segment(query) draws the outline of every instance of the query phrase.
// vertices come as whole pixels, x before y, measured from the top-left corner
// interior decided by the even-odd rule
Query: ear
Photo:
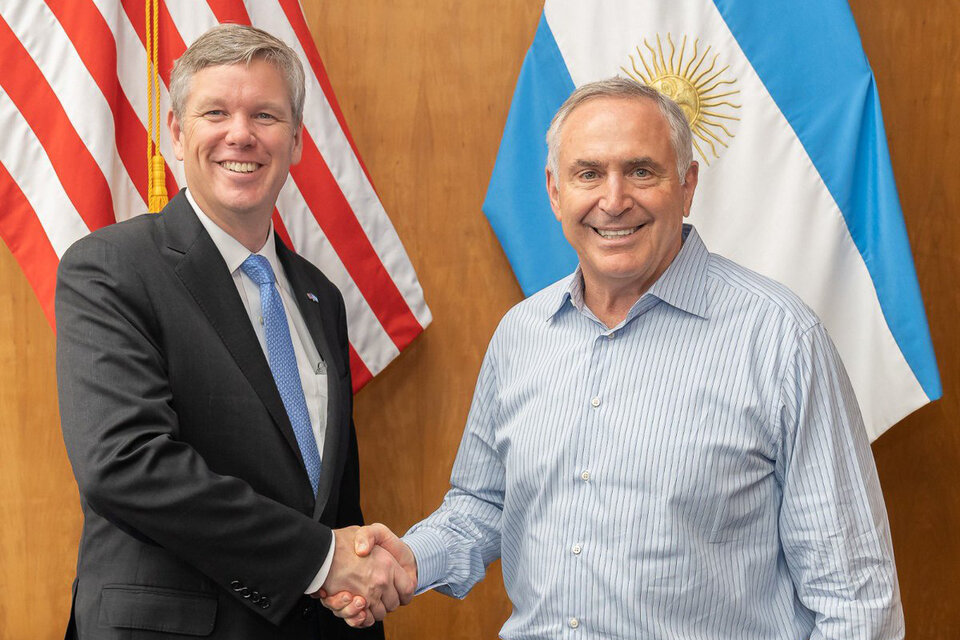
[[[698,162],[693,161],[685,174],[685,181],[682,187],[684,194],[684,199],[683,214],[687,218],[690,214],[694,193],[698,182],[698,173],[699,167]]]
[[[303,124],[301,123],[296,129],[294,136],[294,147],[292,151],[291,165],[295,165],[299,163],[302,157],[303,135]]]
[[[559,198],[559,192],[556,175],[555,177],[548,167],[545,171],[546,175],[546,187],[550,204],[556,219],[561,222],[561,212]]]
[[[183,134],[183,131],[179,122],[171,109],[168,113],[167,125],[170,132],[176,157],[177,159],[182,161],[184,158],[184,147],[182,138]]]

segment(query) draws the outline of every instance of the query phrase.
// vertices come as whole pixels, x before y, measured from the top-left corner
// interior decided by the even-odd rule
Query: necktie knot
[[[269,262],[263,255],[251,254],[244,261],[241,265],[242,271],[254,282],[259,285],[271,284],[275,282],[275,275]]]

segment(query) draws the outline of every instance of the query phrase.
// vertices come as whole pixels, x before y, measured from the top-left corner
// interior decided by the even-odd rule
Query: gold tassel
[[[160,80],[158,70],[158,0],[145,0],[146,41],[148,86],[148,120],[147,143],[148,181],[148,212],[158,213],[166,206],[168,199],[165,182],[165,165],[164,160],[158,149],[160,130]]]
[[[158,213],[165,207],[168,202],[168,197],[165,184],[165,165],[163,157],[158,154],[151,158],[149,173],[149,211],[152,213]]]

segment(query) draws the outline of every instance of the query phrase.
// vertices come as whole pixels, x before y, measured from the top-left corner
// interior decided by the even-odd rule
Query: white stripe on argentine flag
[[[484,208],[527,296],[571,272],[577,261],[550,209],[544,186],[545,132],[555,111],[576,85],[620,74],[655,80],[672,72],[701,86],[701,125],[694,128],[701,170],[691,218],[709,248],[790,286],[819,314],[837,345],[854,386],[871,440],[915,409],[942,395],[938,372],[891,169],[875,82],[846,2],[839,0],[746,2],[742,0],[608,0],[586,3],[575,0],[547,0],[538,29],[521,71]]]

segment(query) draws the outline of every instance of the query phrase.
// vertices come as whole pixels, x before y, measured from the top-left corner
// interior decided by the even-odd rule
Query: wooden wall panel
[[[960,114],[960,41],[957,37],[960,9],[954,0],[925,0],[912,6],[891,0],[854,0],[851,4],[879,88],[894,170],[943,382],[944,398],[911,415],[873,444],[891,524],[909,638],[960,638],[960,596],[955,586],[960,565],[960,320],[960,175],[956,170],[960,149],[957,120]]]
[[[70,588],[75,572],[76,551],[81,520],[77,491],[60,433],[54,370],[54,336],[29,285],[6,246],[0,243],[0,583],[10,596],[0,600],[0,640],[26,640],[62,637],[70,602]]]
[[[307,17],[349,125],[379,193],[418,272],[435,320],[411,348],[358,395],[356,413],[363,467],[364,508],[367,516],[402,531],[437,506],[445,490],[483,352],[502,313],[522,297],[505,259],[480,209],[520,64],[540,16],[541,0],[422,0],[303,0]],[[952,168],[960,152],[956,121],[960,116],[960,46],[954,36],[959,17],[954,0],[920,0],[911,6],[894,0],[852,0],[852,7],[880,87],[893,162],[944,382],[945,399],[919,410],[873,445],[889,512],[910,639],[960,638],[960,596],[953,587],[960,564],[960,346],[956,319],[960,313],[959,217],[960,179]],[[0,581],[8,596],[0,600],[0,640],[55,639],[63,633],[80,523],[76,492],[57,426],[52,333],[8,249],[0,245],[0,487]],[[397,640],[419,638],[492,639],[509,612],[497,564],[463,603],[429,593],[390,619],[387,637]]]

